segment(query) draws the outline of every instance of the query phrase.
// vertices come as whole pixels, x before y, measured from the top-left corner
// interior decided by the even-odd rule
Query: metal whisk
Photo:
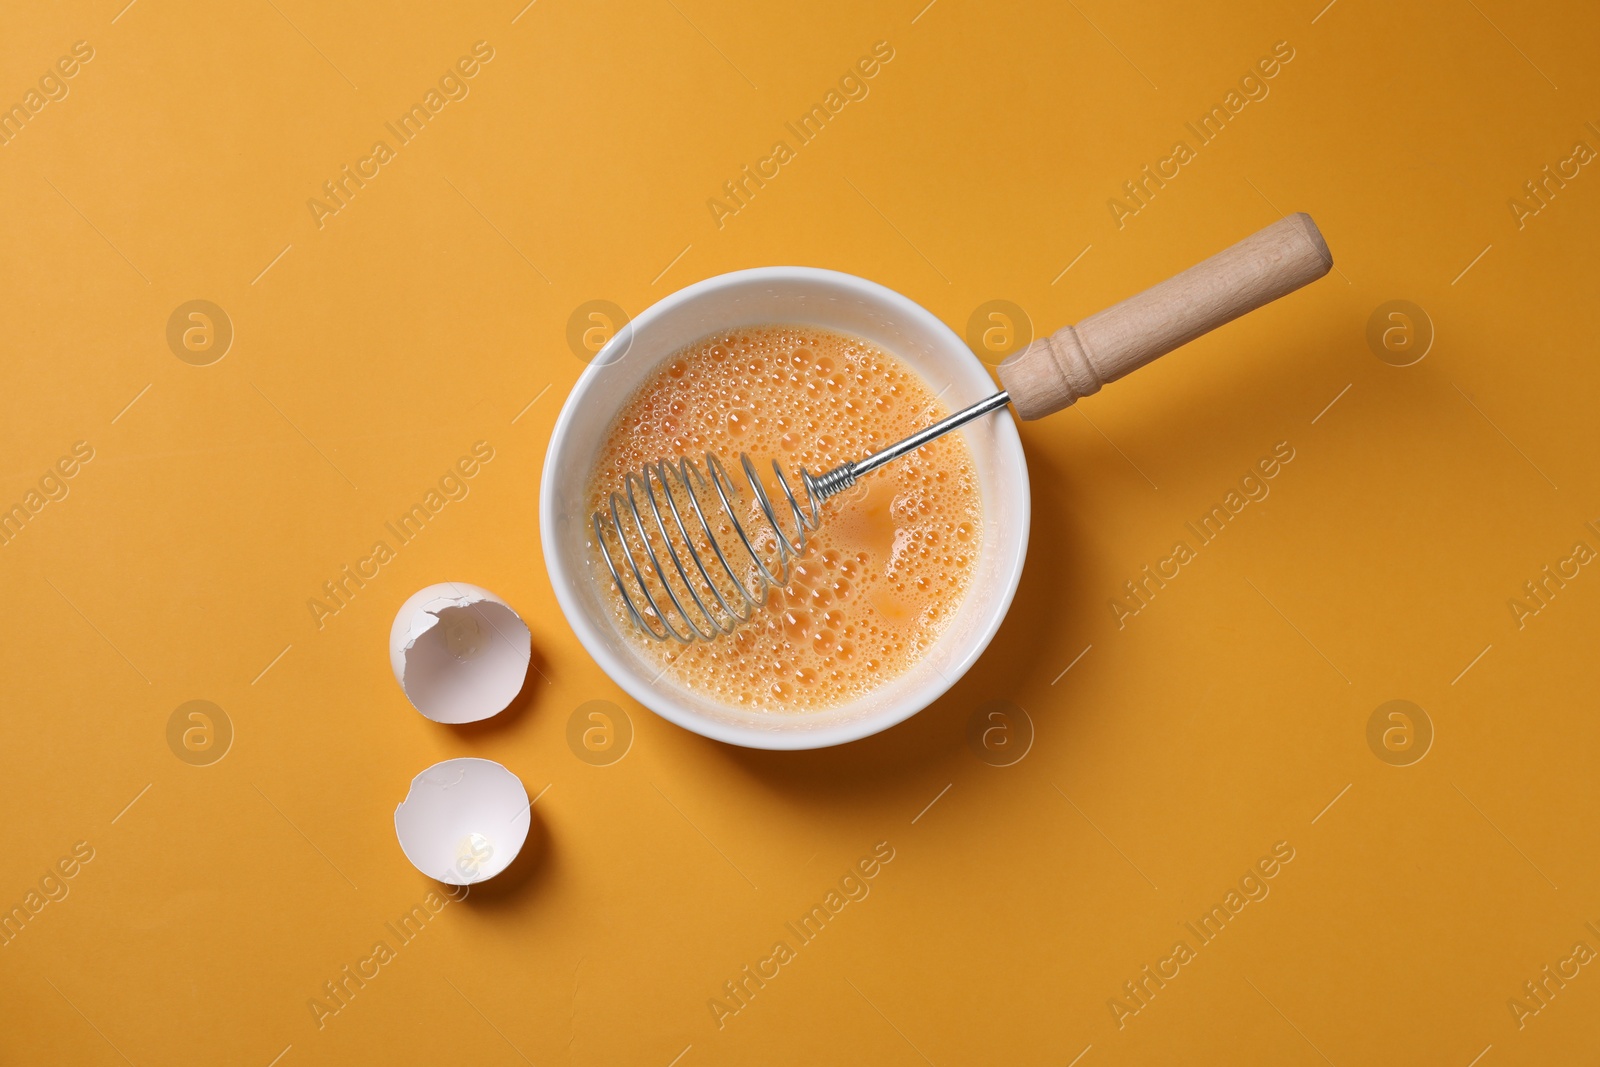
[[[783,499],[778,507],[749,455],[738,455],[751,503],[715,454],[707,451],[702,465],[688,458],[659,460],[625,476],[623,486],[592,519],[595,542],[631,620],[655,640],[710,641],[749,621],[766,601],[770,588],[787,586],[793,561],[805,552],[807,533],[820,527],[823,504],[873,470],[977,418],[1013,403],[1024,421],[1053,413],[1200,335],[1325,275],[1333,257],[1309,215],[1291,215],[1158,285],[1029,346],[1000,365],[999,374],[1005,389],[859,461],[845,463],[817,477],[801,468],[802,503],[775,459],[771,470]]]
[[[740,453],[739,462],[756,510],[750,530],[739,516],[753,517],[736,483],[715,453],[705,452],[704,469],[691,459],[661,460],[625,475],[623,492],[609,494],[608,509],[593,513],[595,541],[633,623],[657,640],[708,641],[748,621],[765,601],[770,587],[787,585],[793,559],[804,553],[807,533],[819,527],[823,502],[854,485],[860,477],[972,420],[1006,405],[1010,398],[1004,390],[860,461],[844,463],[818,477],[800,468],[805,504],[797,496],[776,459],[771,468],[792,522],[782,519],[749,454]],[[611,545],[616,544],[626,565],[619,567]],[[710,509],[700,499],[715,492]]]

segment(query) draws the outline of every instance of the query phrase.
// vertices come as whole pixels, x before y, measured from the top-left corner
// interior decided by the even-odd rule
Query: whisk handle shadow
[[[1179,274],[1053,335],[1039,339],[1000,365],[999,376],[1019,416],[1027,421],[1051,414],[1182,345],[1325,275],[1333,265],[1332,255],[1314,222],[1306,213],[1290,215]]]

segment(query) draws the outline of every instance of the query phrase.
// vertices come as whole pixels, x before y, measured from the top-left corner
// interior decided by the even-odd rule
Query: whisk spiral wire
[[[800,480],[806,500],[802,503],[776,459],[771,468],[781,499],[775,502],[749,455],[740,453],[739,462],[753,507],[749,506],[734,477],[714,453],[707,451],[702,466],[689,458],[657,461],[624,476],[622,491],[610,493],[606,506],[591,517],[595,541],[630,619],[655,641],[710,641],[749,621],[773,588],[787,585],[793,559],[804,553],[808,532],[819,528],[822,501],[855,482],[847,464],[818,478],[801,469]]]

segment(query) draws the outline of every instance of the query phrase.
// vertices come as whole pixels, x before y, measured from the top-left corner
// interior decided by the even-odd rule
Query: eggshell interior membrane
[[[517,856],[527,837],[531,818],[529,797],[521,781],[499,762],[477,758],[459,758],[443,761],[421,772],[413,779],[406,799],[395,808],[395,829],[403,853],[419,871],[449,885],[469,885],[489,879],[504,870]]]
[[[527,626],[506,602],[485,589],[464,583],[444,583],[425,588],[407,600],[396,615],[390,637],[391,661],[395,676],[413,707],[436,722],[456,724],[476,721],[492,716],[507,707],[523,687],[531,657],[531,635]]]

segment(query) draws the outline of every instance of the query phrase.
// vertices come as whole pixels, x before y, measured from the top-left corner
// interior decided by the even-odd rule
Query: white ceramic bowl
[[[707,279],[660,300],[628,324],[595,357],[570,394],[555,425],[544,468],[540,504],[540,529],[547,569],[559,604],[581,643],[607,674],[639,703],[686,729],[732,744],[762,749],[808,749],[840,744],[887,729],[926,707],[949,689],[988,646],[1013,599],[1024,560],[1030,520],[1029,482],[1019,436],[1008,411],[987,416],[961,429],[980,477],[985,532],[971,585],[956,614],[928,654],[911,669],[851,703],[804,715],[757,712],[729,707],[675,684],[635,651],[644,635],[623,630],[602,598],[610,578],[592,562],[585,547],[591,532],[585,489],[605,435],[619,410],[662,360],[683,347],[721,330],[767,324],[810,324],[870,341],[907,363],[955,411],[997,391],[987,371],[957,335],[926,309],[888,288],[851,275],[816,268],[776,267],[739,271]]]

